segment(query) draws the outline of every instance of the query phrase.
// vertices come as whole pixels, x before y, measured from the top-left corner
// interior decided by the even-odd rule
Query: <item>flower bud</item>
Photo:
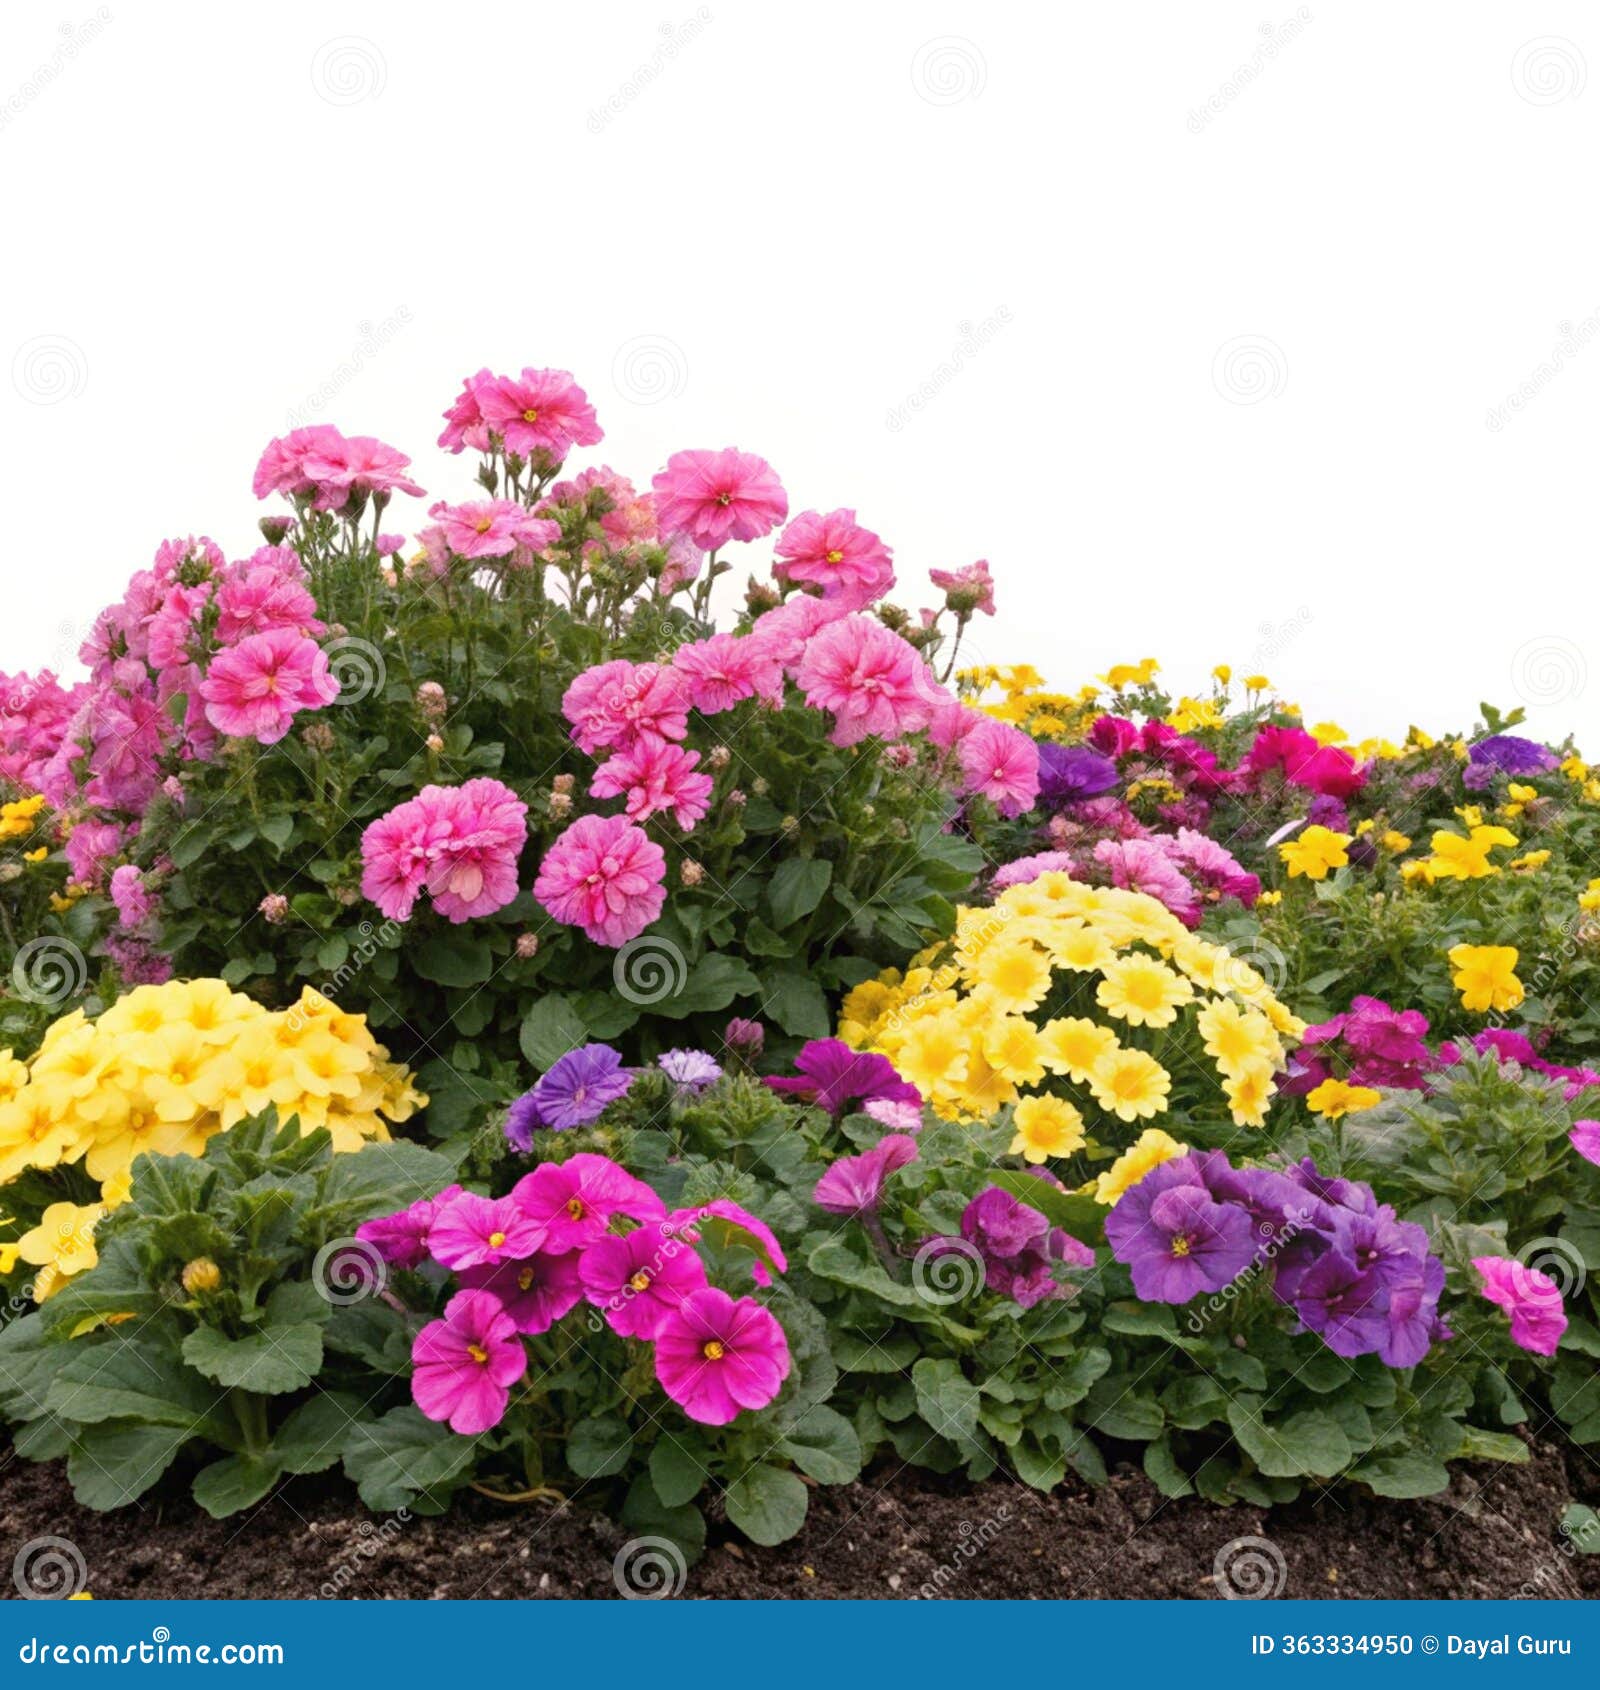
[[[259,912],[270,924],[281,924],[286,918],[289,911],[289,902],[286,896],[280,893],[270,893],[263,897],[258,905]]]
[[[208,1257],[199,1257],[188,1262],[181,1272],[181,1282],[184,1289],[189,1295],[194,1296],[216,1291],[222,1283],[221,1271],[216,1263]]]

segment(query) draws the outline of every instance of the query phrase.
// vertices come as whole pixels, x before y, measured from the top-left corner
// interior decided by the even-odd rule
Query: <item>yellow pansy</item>
[[[1346,866],[1349,860],[1346,849],[1351,842],[1351,836],[1320,825],[1311,825],[1295,838],[1281,843],[1278,848],[1280,857],[1287,867],[1290,877],[1304,877],[1317,881],[1323,880],[1331,870]]]
[[[1501,1011],[1516,1008],[1523,1000],[1525,989],[1515,973],[1519,955],[1517,948],[1504,946],[1477,946],[1461,944],[1452,947],[1448,953],[1453,983],[1461,995],[1462,1006],[1469,1011]]]

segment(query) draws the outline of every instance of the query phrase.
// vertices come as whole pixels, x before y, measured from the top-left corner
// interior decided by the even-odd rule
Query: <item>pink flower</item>
[[[908,1102],[886,1098],[871,1098],[862,1105],[863,1112],[895,1133],[906,1134],[917,1134],[923,1126],[922,1110],[919,1106]]]
[[[511,903],[517,894],[516,862],[526,841],[526,804],[501,782],[481,776],[456,787],[430,786],[367,826],[362,837],[363,872],[362,892],[392,920],[409,920],[418,893],[426,886],[437,910],[455,925],[494,912]]]
[[[833,1162],[818,1181],[813,1194],[814,1201],[829,1212],[847,1217],[878,1210],[888,1176],[919,1157],[916,1138],[904,1134],[892,1133],[885,1136],[873,1149],[858,1155],[840,1157]]]
[[[1200,905],[1190,884],[1155,841],[1140,839],[1118,840],[1103,839],[1095,846],[1094,858],[1109,874],[1114,885],[1153,896],[1188,926],[1198,926],[1201,914]]]
[[[273,439],[264,450],[253,477],[253,492],[259,500],[276,491],[294,499],[315,492],[315,483],[304,467],[306,459],[315,449],[336,449],[343,436],[330,425],[314,425],[291,431],[288,435]]]
[[[787,495],[771,466],[761,457],[728,448],[720,450],[684,450],[670,456],[666,468],[653,478],[658,526],[663,534],[685,533],[701,548],[712,552],[731,539],[750,541],[770,532],[788,513]]]
[[[109,888],[111,899],[117,910],[119,925],[125,929],[138,929],[149,919],[156,909],[156,901],[144,883],[143,871],[134,865],[122,865],[113,871]]]
[[[664,1319],[655,1336],[656,1375],[666,1393],[692,1419],[711,1426],[729,1424],[741,1410],[762,1409],[776,1397],[790,1369],[789,1349],[779,1322],[753,1298],[734,1299],[719,1289],[709,1287],[691,1293]]]
[[[745,699],[758,696],[776,705],[782,704],[784,685],[782,666],[757,638],[718,633],[706,639],[680,646],[673,656],[673,668],[686,681],[690,703],[703,714],[710,715],[726,711]]]
[[[929,575],[931,582],[946,593],[946,606],[964,618],[977,611],[991,616],[995,614],[994,585],[987,560],[981,560],[954,571],[931,569]]]
[[[714,1198],[694,1208],[675,1210],[668,1217],[667,1226],[689,1241],[698,1242],[708,1234],[720,1245],[736,1244],[748,1249],[753,1255],[752,1278],[764,1288],[772,1283],[774,1274],[787,1273],[788,1262],[777,1236],[766,1223],[730,1199]]]
[[[557,522],[531,516],[522,505],[502,499],[488,499],[457,505],[438,503],[428,513],[438,522],[449,549],[459,557],[469,559],[504,556],[518,552],[536,554],[556,544],[562,535]]]
[[[1173,841],[1164,847],[1192,869],[1205,886],[1225,896],[1233,896],[1247,908],[1253,906],[1261,890],[1259,878],[1245,870],[1225,847],[1191,828],[1180,827]]]
[[[848,614],[850,608],[843,599],[826,600],[800,594],[757,618],[748,637],[755,642],[760,652],[782,666],[785,671],[792,673],[803,657],[811,640],[826,627]]]
[[[263,499],[275,490],[294,498],[311,496],[317,510],[341,510],[353,496],[373,494],[389,497],[398,491],[422,497],[424,490],[405,475],[410,458],[373,437],[346,437],[328,424],[299,429],[270,443],[259,462],[254,479],[255,496]]]
[[[1031,808],[1039,791],[1039,757],[1036,743],[1019,729],[986,716],[961,741],[959,754],[967,790],[990,799],[1002,816],[1013,817]]]
[[[496,1297],[486,1291],[466,1289],[457,1293],[446,1306],[443,1318],[425,1325],[414,1340],[412,1390],[417,1407],[430,1419],[447,1422],[457,1434],[471,1436],[487,1431],[502,1419],[509,1401],[509,1388],[526,1372],[526,1354],[513,1322]]]
[[[626,797],[626,816],[638,822],[658,813],[670,812],[677,826],[687,833],[707,812],[714,783],[710,775],[694,773],[700,755],[649,734],[641,735],[630,748],[619,751],[597,770],[589,790],[594,798]]]
[[[573,823],[547,850],[533,888],[535,897],[555,920],[579,927],[592,941],[617,948],[639,934],[658,918],[665,901],[665,857],[661,847],[624,817],[587,816]]]
[[[249,637],[214,656],[200,690],[206,705],[206,718],[222,735],[255,739],[265,746],[283,739],[298,711],[323,707],[339,696],[339,682],[331,675],[327,657],[313,640],[287,627]]]
[[[519,1334],[536,1335],[545,1332],[574,1307],[583,1297],[579,1255],[575,1251],[556,1255],[540,1251],[522,1259],[465,1269],[460,1276],[462,1286],[491,1293],[498,1299]]]
[[[847,616],[823,630],[806,648],[795,677],[811,707],[831,711],[837,719],[831,741],[838,746],[850,746],[873,734],[887,742],[925,726],[932,716],[938,689],[924,662],[907,642],[873,619],[860,613]]]
[[[856,524],[854,509],[839,509],[825,515],[812,511],[800,514],[784,530],[776,542],[773,574],[781,581],[819,586],[826,598],[842,597],[855,609],[881,598],[895,583],[890,550],[874,533]]]
[[[491,1199],[463,1191],[441,1207],[431,1223],[427,1237],[429,1252],[438,1263],[453,1270],[496,1265],[530,1255],[544,1244],[544,1231],[512,1198]]]
[[[642,1226],[626,1236],[604,1236],[582,1252],[580,1272],[585,1295],[605,1316],[612,1329],[623,1336],[651,1339],[685,1296],[707,1286],[705,1270],[695,1250],[663,1222]]]
[[[1015,885],[1030,884],[1048,872],[1060,872],[1073,876],[1075,869],[1075,860],[1071,853],[1064,851],[1048,851],[1022,857],[1004,865],[995,872],[991,885],[993,891],[999,891]]]
[[[546,1249],[556,1254],[587,1247],[607,1232],[612,1218],[621,1215],[644,1223],[665,1220],[666,1207],[650,1187],[607,1157],[591,1153],[577,1153],[561,1163],[543,1163],[516,1183],[510,1196],[543,1232]]]
[[[562,711],[572,728],[572,739],[589,755],[608,747],[627,748],[643,733],[670,740],[682,740],[687,734],[688,700],[684,683],[673,669],[652,663],[637,665],[625,659],[616,659],[585,670],[568,687],[562,699]]]
[[[704,561],[704,553],[688,536],[680,534],[672,537],[666,543],[667,557],[657,581],[656,589],[659,597],[666,597],[698,578]]]
[[[991,719],[983,712],[952,697],[946,697],[935,704],[928,727],[928,739],[940,750],[948,751],[960,746],[982,723]]]
[[[489,427],[483,416],[478,396],[480,392],[493,384],[496,379],[486,367],[464,381],[462,392],[444,414],[447,426],[436,441],[439,446],[457,454],[467,447],[483,453],[490,451]]]
[[[1590,1120],[1578,1120],[1569,1133],[1570,1142],[1580,1155],[1592,1163],[1600,1165],[1600,1121]]]
[[[478,379],[474,395],[481,419],[500,437],[507,452],[525,458],[541,452],[557,463],[563,460],[574,445],[596,445],[603,437],[593,407],[568,371],[524,368],[519,379],[505,376]]]
[[[1510,1315],[1510,1334],[1514,1343],[1529,1352],[1547,1356],[1554,1354],[1568,1323],[1559,1286],[1549,1276],[1513,1257],[1474,1257],[1473,1263],[1485,1280],[1481,1294]]]
[[[311,637],[325,632],[324,624],[316,618],[316,603],[305,583],[303,569],[297,554],[286,547],[263,547],[221,582],[217,592],[219,615],[216,632],[219,645],[232,646],[251,636],[286,628]]]

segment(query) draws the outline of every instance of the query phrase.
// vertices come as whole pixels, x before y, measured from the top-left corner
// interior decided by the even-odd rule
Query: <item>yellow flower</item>
[[[19,1240],[19,1257],[31,1265],[51,1270],[42,1291],[36,1287],[35,1296],[40,1303],[74,1275],[91,1269],[97,1264],[98,1256],[94,1241],[94,1229],[104,1212],[101,1204],[81,1206],[68,1202],[50,1204],[43,1212],[39,1224]]]
[[[1034,946],[1026,942],[987,945],[972,972],[973,982],[984,989],[989,999],[1002,1014],[1014,1014],[1036,1008],[1048,994],[1051,981],[1050,961]]]
[[[1314,825],[1305,829],[1297,838],[1281,843],[1278,848],[1281,859],[1286,864],[1291,878],[1303,876],[1316,881],[1322,881],[1331,870],[1346,866],[1348,862],[1346,848],[1351,842],[1351,836],[1331,830],[1321,825]]]
[[[1215,699],[1198,700],[1187,696],[1179,700],[1173,712],[1165,718],[1166,724],[1180,733],[1189,734],[1202,729],[1217,729],[1224,725],[1225,717]]]
[[[1056,966],[1079,972],[1100,972],[1113,963],[1116,957],[1115,947],[1098,927],[1091,927],[1082,917],[1070,917],[1052,923],[1040,936]]]
[[[1219,664],[1213,668],[1212,675],[1225,686],[1231,681],[1232,675],[1231,665]]]
[[[1114,1031],[1085,1018],[1069,1017],[1050,1020],[1042,1030],[1043,1062],[1052,1073],[1066,1076],[1079,1083],[1087,1082],[1096,1066],[1120,1047]]]
[[[1324,722],[1315,725],[1309,730],[1313,738],[1321,745],[1327,746],[1344,744],[1349,738],[1348,734],[1338,723]]]
[[[1537,870],[1549,862],[1552,854],[1549,849],[1539,849],[1522,855],[1510,861],[1508,866],[1511,870],[1525,872]]]
[[[45,861],[49,854],[49,847],[41,846],[35,849],[23,853],[23,860],[31,864]]]
[[[1472,1011],[1501,1011],[1516,1008],[1523,1000],[1525,989],[1514,973],[1519,954],[1517,948],[1502,946],[1477,946],[1462,944],[1451,948],[1448,953],[1453,983],[1460,993],[1463,1007]]]
[[[1242,1126],[1264,1126],[1267,1106],[1276,1090],[1273,1077],[1274,1069],[1270,1063],[1258,1063],[1242,1067],[1224,1079],[1224,1089],[1235,1124]]]
[[[1013,1084],[1035,1084],[1044,1077],[1044,1043],[1039,1031],[1032,1022],[1021,1016],[1005,1016],[988,1029],[982,1039],[982,1054],[989,1067],[1004,1081]]]
[[[1251,692],[1264,692],[1271,689],[1271,681],[1263,673],[1244,676],[1242,685]]]
[[[1094,1194],[1098,1202],[1113,1206],[1123,1194],[1157,1166],[1188,1153],[1188,1146],[1177,1141],[1161,1129],[1151,1128],[1143,1131],[1135,1144],[1123,1153],[1096,1181]]]
[[[1575,753],[1569,755],[1559,766],[1559,771],[1571,781],[1577,784],[1585,782],[1589,775],[1588,765]]]
[[[1011,1154],[1022,1154],[1029,1163],[1040,1164],[1050,1157],[1066,1156],[1082,1147],[1085,1141],[1082,1116],[1070,1102],[1055,1096],[1041,1094],[1026,1096],[1018,1102],[1013,1117],[1015,1135],[1010,1147]]]
[[[1135,1026],[1164,1027],[1175,1021],[1178,1007],[1192,1000],[1193,989],[1188,979],[1153,958],[1135,954],[1120,959],[1105,969],[1103,978],[1096,992],[1096,1002],[1110,1014]]]
[[[1600,908],[1600,878],[1590,880],[1585,891],[1579,895],[1578,902],[1580,908],[1587,911],[1592,911]]]
[[[1262,892],[1257,899],[1257,905],[1271,907],[1281,903],[1283,895],[1281,891],[1275,889]]]
[[[1363,1111],[1374,1107],[1382,1101],[1382,1094],[1374,1088],[1349,1084],[1333,1077],[1323,1081],[1306,1096],[1309,1108],[1328,1119],[1335,1120],[1349,1114]]]
[[[1125,1122],[1151,1117],[1166,1110],[1171,1076],[1153,1057],[1138,1049],[1118,1049],[1100,1060],[1091,1072],[1089,1081],[1096,1103]]]
[[[926,1098],[933,1099],[944,1095],[964,1082],[969,1066],[966,1033],[952,1015],[938,1015],[919,1019],[908,1032],[896,1055],[895,1064],[902,1077],[918,1088]]]
[[[1409,849],[1413,842],[1411,838],[1394,829],[1389,829],[1382,834],[1380,841],[1382,848],[1391,853],[1398,855]]]
[[[1147,685],[1161,667],[1155,658],[1145,658],[1135,665],[1120,664],[1112,666],[1105,675],[1097,677],[1116,692],[1127,688]]]
[[[1225,1076],[1232,1077],[1265,1064],[1270,1072],[1282,1061],[1282,1047],[1267,1017],[1253,1009],[1242,1009],[1230,1000],[1222,999],[1206,1005],[1197,1016],[1197,1026],[1204,1040],[1204,1048]]]

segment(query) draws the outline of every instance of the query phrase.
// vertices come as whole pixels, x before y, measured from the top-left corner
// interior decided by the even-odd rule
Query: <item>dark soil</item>
[[[1600,1471],[1582,1452],[1538,1443],[1528,1465],[1463,1467],[1446,1496],[1416,1503],[1375,1499],[1348,1486],[1274,1510],[1164,1501],[1140,1471],[1123,1465],[1101,1491],[1071,1481],[1047,1497],[1000,1480],[974,1487],[887,1465],[847,1488],[815,1490],[803,1533],[778,1549],[757,1549],[714,1521],[708,1551],[681,1586],[685,1598],[1218,1598],[1218,1552],[1246,1537],[1269,1541],[1235,1551],[1237,1583],[1248,1584],[1252,1555],[1271,1589],[1282,1557],[1282,1597],[1483,1598],[1600,1596],[1600,1557],[1569,1553],[1557,1525],[1569,1500],[1600,1501]],[[0,1561],[10,1561],[26,1541],[49,1534],[77,1545],[96,1598],[615,1598],[625,1577],[650,1582],[649,1549],[624,1553],[631,1534],[579,1505],[506,1506],[466,1492],[443,1518],[401,1520],[370,1515],[340,1479],[295,1480],[251,1512],[217,1523],[185,1497],[151,1495],[117,1514],[92,1514],[73,1503],[61,1463],[32,1466],[7,1454],[0,1466]]]

